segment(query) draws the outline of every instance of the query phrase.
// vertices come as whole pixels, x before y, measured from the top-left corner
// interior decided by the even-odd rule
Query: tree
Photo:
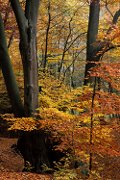
[[[46,31],[45,44],[45,51],[44,58],[42,62],[43,69],[45,70],[47,63],[47,57],[48,47],[48,43],[49,33],[51,21],[51,11],[50,13],[51,9],[51,4],[50,0],[48,0],[48,8],[47,6],[48,14],[48,21]]]
[[[8,51],[6,39],[5,37],[4,26],[1,14],[0,15],[0,62],[2,70],[2,71],[6,85],[8,93],[11,103],[14,113],[17,116],[23,116],[24,114],[24,110],[19,93],[19,91],[16,81],[15,77],[10,60],[9,54]],[[14,93],[14,97],[13,95]]]
[[[19,93],[18,87],[16,81],[11,64],[4,32],[5,31],[2,18],[0,15],[0,48],[1,66],[9,96],[11,101],[12,106],[15,116],[23,117],[24,116],[28,117],[32,116],[38,106],[38,81],[37,62],[37,58],[36,35],[36,29],[37,21],[39,6],[39,0],[33,1],[35,0],[27,0],[25,3],[25,7],[22,7],[19,1],[17,0],[10,0],[11,5],[14,12],[17,23],[20,36],[20,43],[19,47],[21,55],[23,65],[24,79],[24,107],[23,107]],[[49,165],[46,149],[45,144],[45,134],[41,132],[38,132],[34,131],[32,132],[23,132],[18,141],[18,147],[22,154],[25,161],[25,166],[27,166],[27,162],[29,162],[34,169],[34,171],[40,171],[42,167],[43,163]]]
[[[38,12],[39,4],[39,0],[35,1],[29,1],[31,0],[26,1],[25,10],[25,15],[24,12],[22,9],[18,0],[12,1],[14,0],[10,0],[11,4],[16,17],[16,20],[18,25],[20,36],[20,51],[22,59],[24,74],[24,103],[26,116],[31,116],[32,114],[38,106],[38,93],[37,66],[37,58],[36,39],[36,28]]]
[[[87,85],[88,83],[92,84],[94,82],[94,78],[90,75],[92,70],[100,61],[100,60],[106,52],[117,47],[119,47],[119,45],[115,45],[114,42],[112,42],[116,37],[113,32],[120,16],[120,10],[117,10],[113,15],[111,12],[108,7],[108,4],[106,0],[105,3],[105,7],[106,7],[108,12],[112,15],[112,22],[111,24],[104,35],[104,36],[102,40],[98,38],[99,23],[100,15],[100,5],[101,1],[99,0],[94,0],[90,2],[89,13],[88,29],[87,36],[87,46],[86,61],[85,72],[85,76],[84,85]],[[115,3],[119,2],[117,1],[113,2]]]
[[[83,43],[82,45],[81,39],[85,38],[86,30],[85,25],[85,21],[84,24],[82,19],[81,21],[81,16],[80,16],[86,7],[85,5],[84,7],[84,2],[80,2],[80,3],[76,0],[72,3],[72,2],[65,1],[64,6],[61,4],[64,3],[60,0],[56,2],[54,0],[50,0],[48,4],[48,1],[42,1],[41,5],[40,20],[39,28],[39,32],[41,35],[39,39],[38,37],[39,44],[38,42],[39,50],[39,56],[41,60],[42,67],[45,61],[47,62],[45,66],[53,72],[54,71],[55,76],[60,78],[60,80],[64,74],[69,71],[68,70],[71,63],[72,64],[73,57],[76,53],[76,57],[80,58],[78,57],[80,53],[83,48]],[[81,29],[79,25],[77,24],[81,24],[82,28]],[[46,53],[46,49],[47,51],[47,55],[45,55]],[[76,59],[75,61],[77,61],[77,58]],[[63,79],[66,79],[66,75],[65,78]]]
[[[38,80],[37,63],[37,59],[36,38],[36,28],[38,12],[39,4],[39,0],[36,1],[32,0],[33,1],[28,0],[26,1],[25,10],[25,15],[18,1],[11,0],[11,4],[16,17],[20,35],[20,51],[22,59],[23,64],[24,78],[24,103],[26,116],[31,116],[35,111],[35,110],[38,106]],[[18,142],[18,147],[20,150],[22,154],[25,161],[25,166],[27,166],[27,162],[29,162],[34,169],[34,171],[41,171],[42,169],[42,165],[45,164],[49,166],[48,156],[47,155],[45,143],[45,134],[40,132],[32,131],[34,132],[28,133],[30,132],[25,132],[20,138]]]
[[[114,15],[112,15],[112,24],[107,30],[105,36],[103,36],[103,40],[99,39],[98,36],[99,25],[100,13],[100,5],[101,1],[99,0],[94,0],[90,2],[89,13],[88,29],[87,36],[87,50],[86,57],[85,76],[84,85],[88,85],[89,83],[92,87],[93,85],[93,92],[91,109],[90,136],[90,143],[92,146],[93,140],[93,134],[94,122],[93,118],[94,114],[94,101],[96,94],[96,87],[97,81],[98,79],[98,84],[99,86],[100,77],[102,77],[102,75],[101,75],[105,65],[102,64],[100,60],[103,58],[104,53],[105,53],[111,49],[115,48],[117,46],[112,42],[116,35],[110,35],[113,33],[116,24],[120,15],[120,10],[116,11]],[[90,173],[91,175],[93,157],[93,153],[91,151],[90,153],[89,168]],[[111,12],[108,7],[107,0],[106,3],[106,7],[110,14],[111,14]],[[108,64],[107,66],[108,70],[110,67]],[[93,76],[93,71],[96,75]],[[106,73],[107,72],[104,72],[104,77]],[[99,69],[99,74],[97,69],[97,68]],[[110,84],[112,84],[112,81],[110,81]],[[107,76],[109,77],[108,73]],[[97,89],[100,89],[100,85],[99,88]],[[102,79],[105,80],[105,78]],[[100,71],[101,68],[101,73]]]
[[[99,56],[97,56],[97,52],[99,51],[99,44],[96,43],[97,39],[99,23],[100,4],[100,0],[94,1],[95,0],[91,1],[90,5],[89,14],[88,30],[87,37],[87,54],[86,59],[87,57],[87,63],[85,69],[85,79],[84,84],[87,85],[89,81],[90,84],[90,77],[88,77],[89,75],[89,70],[93,67],[95,66],[95,62],[98,61],[99,61]]]

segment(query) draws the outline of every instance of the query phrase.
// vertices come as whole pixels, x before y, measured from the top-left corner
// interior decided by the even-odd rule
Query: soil
[[[10,147],[14,144],[16,144],[17,140],[17,138],[4,137],[0,137],[0,180],[33,180],[52,180],[52,177],[49,175],[28,173],[22,172],[24,162],[23,161],[22,157],[12,148]]]
[[[39,174],[26,172],[22,172],[22,171],[24,164],[22,157],[12,148],[10,147],[15,144],[16,144],[17,140],[17,138],[4,137],[0,137],[0,180],[39,180],[53,180],[52,175],[43,174]],[[103,163],[104,165],[104,167],[101,174],[101,177],[103,177],[103,179],[115,180],[119,180],[120,178],[120,158],[118,157],[100,157],[99,162]],[[105,178],[108,177],[108,173],[110,177],[111,178]],[[119,136],[116,137],[120,138]],[[96,168],[98,168],[97,166]],[[99,167],[99,164],[98,165]]]

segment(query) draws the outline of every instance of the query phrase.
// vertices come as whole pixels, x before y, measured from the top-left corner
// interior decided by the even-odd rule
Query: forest
[[[38,179],[49,180],[116,180],[120,180],[120,75],[120,0],[36,0],[0,0],[0,179],[4,180],[8,179],[13,180]]]

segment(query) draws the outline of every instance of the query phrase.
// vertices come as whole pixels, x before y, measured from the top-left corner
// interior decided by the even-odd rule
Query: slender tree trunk
[[[3,20],[2,21],[1,13],[0,15],[0,63],[2,70],[3,75],[7,89],[8,93],[11,103],[13,111],[16,117],[17,116],[24,116],[24,109],[20,96],[19,91],[16,80],[12,67],[10,60],[10,58],[8,52],[7,44],[5,36]]]
[[[92,102],[91,107],[91,111],[90,126],[90,144],[91,150],[94,142],[93,141],[93,135],[94,121],[94,104],[96,92],[96,83],[97,79],[95,76],[95,79],[93,87]],[[92,171],[93,159],[93,152],[90,152],[89,163],[89,175],[90,175]]]
[[[60,77],[63,65],[65,56],[68,49],[67,48],[69,37],[70,39],[72,29],[71,28],[71,23],[73,19],[73,18],[72,16],[69,22],[69,31],[67,37],[65,41],[64,47],[61,60],[58,67],[58,79],[60,79]]]
[[[48,43],[49,35],[51,20],[51,11],[50,13],[51,7],[50,0],[48,0],[48,9],[47,7],[48,11],[48,22],[46,32],[45,45],[45,53],[44,57],[42,61],[42,65],[44,71],[45,69],[47,64],[47,60],[48,48]]]

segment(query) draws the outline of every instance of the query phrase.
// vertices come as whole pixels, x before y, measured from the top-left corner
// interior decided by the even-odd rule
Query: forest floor
[[[11,148],[11,146],[17,142],[17,138],[3,137],[0,136],[0,180],[39,180],[53,180],[52,176],[51,175],[43,174],[39,174],[26,172],[22,172],[23,166],[23,162],[24,164],[22,157]],[[91,180],[119,180],[120,178],[120,158],[116,157],[112,158],[108,157],[104,157],[103,160],[104,165],[104,169],[102,173],[103,174],[102,178],[98,179],[94,178]],[[102,162],[102,159],[100,159],[100,162]],[[109,173],[109,177],[108,175]]]
[[[16,138],[2,137],[0,137],[0,180],[32,180],[52,180],[52,177],[50,175],[46,175],[29,173],[22,172],[23,166],[23,158],[10,147],[14,144],[16,144],[17,140]]]
[[[47,174],[39,174],[26,172],[22,172],[23,167],[24,163],[22,158],[11,146],[17,142],[17,138],[14,137],[17,135],[13,135],[11,136],[8,131],[6,133],[6,125],[5,127],[1,125],[1,122],[0,124],[0,180],[45,180],[53,180],[53,178],[51,175]],[[114,156],[107,155],[99,156],[97,155],[96,157],[97,163],[93,163],[93,167],[95,171],[100,173],[100,178],[90,178],[90,180],[120,180],[120,156],[118,156],[112,155]],[[117,151],[120,152],[120,131],[116,131],[118,132],[114,132],[115,139],[116,143],[115,143],[117,147]],[[65,180],[63,176],[62,180]],[[78,180],[82,179],[80,178],[78,178]],[[62,178],[58,179],[60,180]]]

